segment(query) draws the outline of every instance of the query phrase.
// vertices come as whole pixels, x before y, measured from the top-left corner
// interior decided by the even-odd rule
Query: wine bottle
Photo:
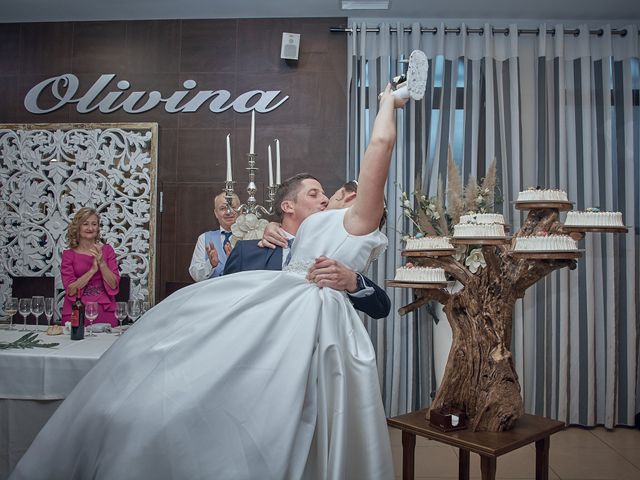
[[[80,295],[77,295],[75,301],[72,305],[71,322],[71,340],[82,340],[84,337],[84,330],[85,308],[84,304],[81,300]]]

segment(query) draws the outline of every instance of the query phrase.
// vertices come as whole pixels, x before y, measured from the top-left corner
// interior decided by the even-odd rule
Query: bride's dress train
[[[178,291],[143,316],[103,357],[73,391],[42,430],[13,473],[11,479],[288,479],[393,479],[392,461],[375,360],[375,353],[364,326],[344,294],[330,289],[321,289],[305,280],[306,271],[315,258],[323,254],[342,262],[355,270],[363,270],[373,251],[386,246],[386,238],[377,231],[365,236],[350,236],[343,227],[344,209],[313,214],[301,225],[287,272],[246,272],[209,280]]]

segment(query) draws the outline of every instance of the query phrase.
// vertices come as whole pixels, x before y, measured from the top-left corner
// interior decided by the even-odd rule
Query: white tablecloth
[[[42,332],[38,337],[45,343],[60,343],[57,347],[47,349],[39,348],[23,350],[0,350],[0,480],[6,479],[42,427],[83,376],[89,371],[102,355],[119,337],[112,334],[100,333],[95,337],[88,337],[80,341],[71,341],[68,335],[48,336]],[[0,342],[12,341],[21,337],[26,332],[0,330]],[[63,445],[52,445],[52,448],[63,448]]]
[[[93,337],[87,337],[79,341],[71,341],[68,335],[48,336],[42,332],[38,338],[45,343],[55,342],[61,344],[53,348],[46,348],[0,350],[0,398],[11,399],[52,400],[65,398],[80,380],[93,366],[102,355],[114,342],[119,337],[112,334],[100,333]],[[21,337],[26,332],[12,331],[0,331],[0,342],[13,341]]]

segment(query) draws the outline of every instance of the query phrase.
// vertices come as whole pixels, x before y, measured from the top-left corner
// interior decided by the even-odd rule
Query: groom
[[[301,224],[309,215],[323,210],[330,205],[334,208],[345,208],[355,199],[355,192],[346,191],[347,183],[328,200],[319,181],[309,174],[299,174],[284,181],[279,188],[274,202],[276,213],[281,219],[281,232],[286,239],[290,240],[287,245],[274,248],[261,248],[256,240],[238,241],[225,266],[224,275],[249,270],[282,270],[290,251],[289,247]],[[382,318],[388,316],[390,309],[390,300],[386,292],[369,279],[358,273],[351,270],[343,264],[326,257],[319,257],[310,269],[308,278],[320,286],[345,291],[354,307],[373,318]],[[276,245],[281,242],[273,241]]]

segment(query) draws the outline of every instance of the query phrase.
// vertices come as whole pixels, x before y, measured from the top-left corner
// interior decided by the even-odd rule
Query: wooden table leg
[[[544,438],[535,442],[536,448],[536,480],[548,480],[549,476],[549,459],[550,437],[548,436]]]
[[[459,451],[459,480],[470,480],[470,454],[469,450],[467,450],[460,448]]]
[[[481,459],[481,476],[482,480],[495,480],[496,472],[496,458],[490,456],[480,455]]]
[[[415,459],[414,461],[416,439],[416,435],[402,430],[403,463],[402,470],[402,476],[403,480],[414,480],[414,471]]]

